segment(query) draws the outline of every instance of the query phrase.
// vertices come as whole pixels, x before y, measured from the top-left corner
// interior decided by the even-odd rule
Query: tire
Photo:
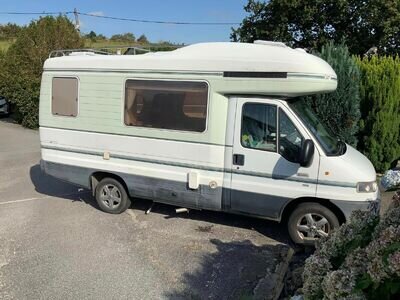
[[[314,246],[317,240],[322,237],[328,236],[332,231],[340,226],[337,216],[328,208],[317,203],[307,202],[298,205],[291,214],[288,220],[288,231],[290,236],[294,243],[302,245],[307,245]]]
[[[100,181],[96,187],[95,196],[98,204],[101,210],[107,213],[115,214],[119,214],[123,212],[130,207],[131,201],[129,197],[125,188],[119,181],[112,178],[105,178]]]

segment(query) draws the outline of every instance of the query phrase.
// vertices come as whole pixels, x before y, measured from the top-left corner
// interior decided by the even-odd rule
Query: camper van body
[[[243,214],[279,221],[290,218],[297,209],[297,219],[292,219],[292,237],[296,242],[305,243],[326,234],[322,227],[329,230],[348,219],[354,209],[366,209],[379,199],[374,169],[369,160],[350,146],[335,140],[334,145],[321,124],[317,123],[296,97],[335,90],[337,85],[336,74],[326,62],[301,50],[295,50],[280,44],[262,42],[258,44],[219,43],[197,44],[166,53],[151,53],[133,56],[109,55],[97,55],[93,53],[78,53],[63,57],[50,58],[45,62],[40,95],[40,113],[41,167],[48,174],[92,190],[102,208],[109,212],[121,212],[125,209],[118,209],[118,193],[112,210],[101,204],[101,195],[96,193],[102,180],[111,178],[121,184],[116,187],[125,190],[129,197],[139,197],[187,208],[205,209]],[[305,141],[309,141],[308,161],[302,163],[296,155],[303,153]],[[257,139],[254,135],[261,127],[263,132]]]

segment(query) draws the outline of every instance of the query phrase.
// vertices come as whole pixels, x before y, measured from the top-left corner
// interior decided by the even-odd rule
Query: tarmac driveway
[[[105,214],[98,209],[90,193],[42,174],[38,165],[40,157],[38,131],[25,129],[4,119],[0,121],[0,299],[169,299],[186,298],[205,299],[233,299],[247,297],[261,298],[267,294],[266,286],[278,265],[286,256],[288,238],[284,226],[271,222],[213,212],[197,211],[176,215],[174,207],[160,204],[155,205],[151,214],[144,214],[151,202],[135,199],[132,209],[120,215]]]

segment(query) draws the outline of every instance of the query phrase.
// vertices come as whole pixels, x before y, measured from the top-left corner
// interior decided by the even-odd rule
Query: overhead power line
[[[64,14],[68,14],[71,12],[0,12],[0,14],[5,15],[53,15]]]
[[[166,24],[175,25],[237,25],[241,23],[233,22],[192,22],[172,21],[150,20],[140,19],[124,18],[120,17],[116,17],[101,15],[86,13],[78,12],[78,14],[92,17],[108,19],[124,21],[136,22],[145,23]]]
[[[0,14],[7,15],[51,15],[64,14],[66,15],[71,14],[75,14],[97,18],[108,19],[112,20],[125,21],[141,23],[163,24],[172,25],[205,25],[214,26],[239,25],[239,22],[195,22],[173,21],[155,20],[139,19],[119,17],[101,15],[88,13],[84,13],[76,11],[67,11],[65,12],[0,12]]]

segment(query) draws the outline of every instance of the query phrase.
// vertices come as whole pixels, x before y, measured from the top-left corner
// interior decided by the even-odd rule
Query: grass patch
[[[13,42],[13,40],[0,40],[0,51],[7,51],[9,47],[10,47]]]

